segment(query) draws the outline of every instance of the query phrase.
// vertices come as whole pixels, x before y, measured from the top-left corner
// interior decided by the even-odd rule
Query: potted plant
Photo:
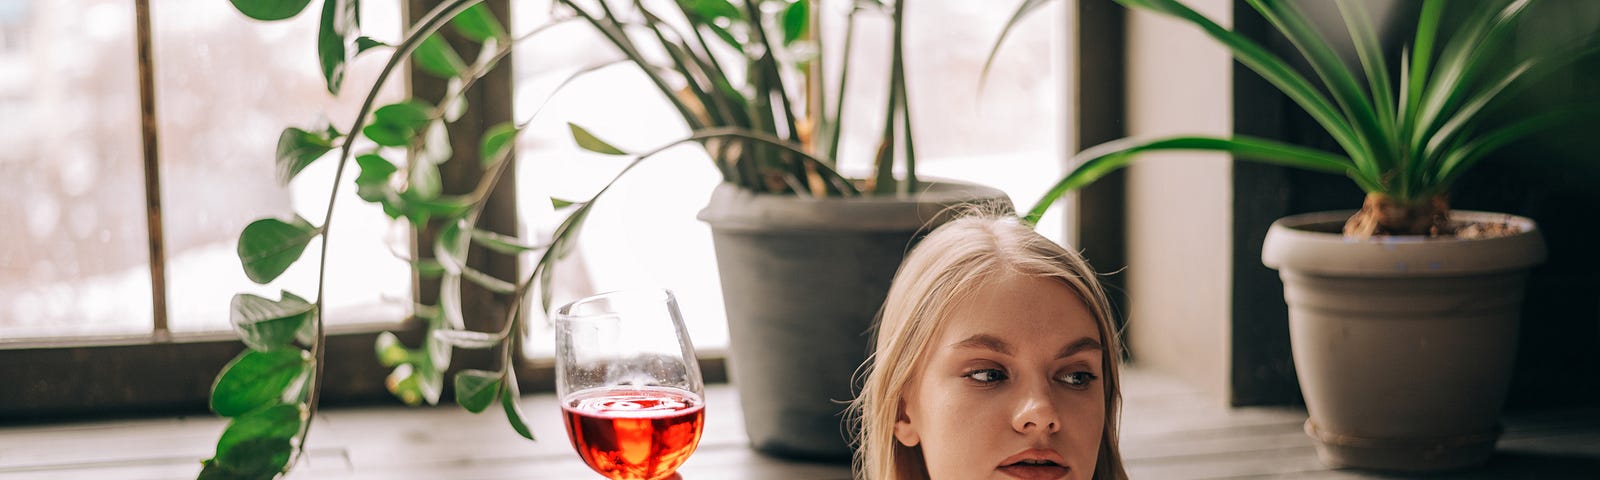
[[[1117,0],[1125,6],[1167,15],[1199,28],[1301,107],[1335,140],[1343,152],[1332,153],[1260,138],[1183,136],[1118,140],[1090,148],[1077,155],[1077,165],[1028,214],[1036,219],[1062,195],[1128,164],[1142,151],[1193,150],[1231,153],[1235,158],[1348,176],[1368,193],[1359,210],[1290,216],[1273,223],[1263,247],[1263,262],[1282,273],[1289,310],[1292,351],[1310,416],[1305,430],[1314,439],[1321,459],[1332,466],[1411,471],[1448,470],[1482,464],[1492,453],[1514,358],[1523,285],[1528,269],[1544,261],[1544,248],[1537,225],[1526,217],[1449,209],[1451,183],[1492,152],[1528,135],[1577,120],[1591,120],[1592,106],[1553,109],[1494,124],[1487,113],[1503,109],[1513,95],[1596,48],[1585,43],[1506,62],[1508,37],[1534,1],[1474,3],[1453,28],[1445,28],[1446,1],[1422,1],[1414,40],[1400,57],[1398,70],[1388,67],[1372,19],[1360,0],[1337,2],[1361,66],[1357,73],[1293,1],[1253,0],[1246,2],[1292,43],[1321,82],[1316,85],[1286,61],[1245,36],[1221,26],[1177,0]],[[1042,2],[1027,2],[1014,17],[1014,22]]]
[[[636,1],[626,10],[603,1],[557,0],[553,24],[585,23],[639,68],[692,129],[689,136],[647,152],[624,152],[583,127],[570,126],[576,144],[591,152],[632,157],[619,176],[666,148],[687,142],[703,145],[725,179],[701,218],[712,224],[732,330],[731,376],[741,391],[752,444],[763,451],[806,457],[848,459],[839,401],[851,397],[851,375],[867,354],[866,334],[904,250],[919,230],[935,223],[947,206],[968,202],[1008,202],[1000,191],[974,185],[918,180],[900,45],[902,3],[861,2],[856,9],[881,9],[895,20],[886,122],[871,178],[849,179],[834,170],[843,95],[828,101],[817,87],[800,96],[801,58],[783,53],[806,36],[813,17],[808,0],[681,0],[658,12]],[[585,201],[555,203],[565,217],[544,242],[504,236],[478,227],[485,201],[507,168],[515,138],[528,121],[488,127],[473,158],[451,151],[449,128],[467,109],[465,94],[519,42],[537,36],[544,26],[515,39],[481,0],[443,0],[392,44],[360,35],[357,0],[328,0],[323,4],[317,52],[330,93],[340,92],[345,62],[367,52],[391,52],[379,77],[362,90],[366,100],[348,127],[285,128],[278,146],[279,182],[288,183],[306,166],[326,156],[338,163],[333,195],[341,188],[346,165],[354,158],[356,193],[394,218],[408,220],[432,258],[411,258],[417,276],[439,279],[438,304],[418,306],[414,314],[427,327],[423,343],[411,348],[389,333],[378,338],[378,360],[394,369],[386,385],[407,404],[439,402],[454,348],[496,350],[502,363],[497,371],[463,370],[452,379],[456,402],[477,413],[498,403],[516,432],[533,439],[517,408],[518,387],[511,359],[526,308],[550,308],[553,265],[570,253],[592,206],[616,180]],[[219,373],[210,398],[214,412],[232,419],[200,478],[270,478],[290,469],[305,446],[325,369],[321,284],[316,295],[234,296],[232,324],[249,348]],[[264,218],[246,226],[239,239],[240,261],[251,280],[267,284],[298,260],[312,240],[328,234],[332,206],[323,220]],[[405,59],[449,84],[443,97],[375,104],[379,89]],[[499,332],[465,330],[459,291],[468,283],[514,300]],[[516,281],[501,280],[470,267],[467,258],[470,246],[539,257],[529,275]],[[296,17],[310,1],[234,0],[233,5],[250,18],[267,21]],[[440,165],[463,163],[483,174],[476,188],[460,195],[440,191]],[[467,56],[439,35],[447,27],[470,42]],[[592,69],[575,73],[563,87]]]

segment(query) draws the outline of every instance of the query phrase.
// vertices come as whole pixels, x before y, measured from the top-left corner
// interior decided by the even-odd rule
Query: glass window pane
[[[567,122],[580,125],[627,151],[647,150],[689,134],[677,113],[632,64],[618,64],[587,74],[570,84],[544,104],[554,88],[576,71],[622,58],[607,44],[586,25],[571,22],[516,46],[514,115],[520,122],[544,105],[518,142],[519,208],[529,235],[547,235],[560,220],[547,198],[586,200],[627,163],[627,159],[580,152],[572,142]],[[630,287],[664,287],[674,290],[697,349],[722,349],[727,345],[725,318],[708,227],[694,218],[721,177],[700,149],[685,146],[654,157],[623,178],[589,216],[577,250],[557,271],[556,306],[582,295]],[[548,19],[548,2],[514,2],[514,31],[529,31]],[[547,357],[553,354],[552,335],[541,320],[530,321],[531,340],[526,344],[530,356]]]
[[[138,103],[132,2],[121,0],[16,0],[0,2],[0,146],[0,236],[0,341],[45,337],[150,333],[153,324]]]
[[[387,56],[387,51],[365,54],[350,67],[340,99],[327,94],[317,62],[315,42],[320,10],[315,4],[293,19],[279,22],[254,22],[236,11],[230,3],[207,0],[172,0],[152,3],[157,112],[159,123],[170,324],[174,332],[228,330],[229,300],[235,293],[247,292],[275,299],[283,288],[307,299],[315,299],[318,242],[311,243],[302,260],[271,285],[258,286],[245,277],[235,250],[239,233],[250,222],[260,217],[300,215],[319,225],[326,210],[336,156],[331,153],[304,171],[287,187],[278,185],[275,175],[275,146],[281,129],[290,126],[312,129],[324,114],[341,129],[347,129],[364,95]],[[326,294],[329,324],[399,321],[409,309],[411,284],[408,266],[389,250],[408,251],[405,229],[393,225],[380,209],[356,199],[352,182],[357,171],[351,162],[333,222]],[[396,2],[368,2],[363,5],[363,33],[379,39],[398,37],[399,7]],[[400,99],[402,79],[389,82],[384,99]]]
[[[1015,10],[969,0],[922,0],[910,3],[905,14],[905,65],[915,132],[918,176],[972,181],[1004,190],[1020,210],[1029,208],[1063,173],[1062,162],[1067,150],[1066,71],[1070,37],[1065,16],[1073,2],[1050,2],[1034,11],[1012,31],[994,63],[986,86],[979,91],[979,77],[985,60],[1002,27]],[[852,76],[843,123],[845,131],[839,159],[842,170],[868,173],[885,118],[891,24],[883,13],[858,13],[850,72]],[[1037,229],[1056,241],[1062,240],[1061,216],[1049,215]],[[844,21],[836,18],[824,26],[831,38],[842,38]],[[827,48],[842,49],[842,41],[834,41]]]
[[[906,51],[920,175],[969,180],[1002,188],[1024,207],[1043,193],[1060,173],[1065,131],[1063,105],[1066,41],[1060,5],[1040,9],[1008,39],[986,91],[977,91],[977,78],[990,45],[1012,11],[972,0],[918,0],[908,9]],[[521,121],[543,106],[518,145],[521,209],[531,232],[547,233],[558,219],[544,196],[583,201],[624,164],[625,160],[582,152],[573,144],[566,123],[578,124],[627,151],[644,151],[688,135],[679,115],[631,63],[608,67],[577,79],[544,104],[554,88],[576,71],[622,58],[613,47],[582,24],[555,28],[517,47],[515,113]],[[579,295],[636,285],[663,286],[677,291],[696,346],[706,350],[726,347],[727,333],[709,228],[695,218],[721,177],[701,149],[682,146],[642,164],[611,190],[590,216],[578,251],[559,274],[556,304]],[[865,174],[882,128],[886,101],[890,23],[884,14],[869,12],[859,14],[840,162],[846,173]],[[842,47],[844,13],[852,1],[825,1],[824,31],[830,50]],[[547,2],[514,3],[514,31],[527,32],[549,18]],[[542,322],[532,321],[530,354],[549,356],[550,336]],[[645,3],[658,12],[671,10],[669,2]],[[1058,222],[1045,222],[1042,231],[1060,233]]]

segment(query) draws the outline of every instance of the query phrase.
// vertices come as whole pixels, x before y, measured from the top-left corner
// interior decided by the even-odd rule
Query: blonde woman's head
[[[867,480],[917,480],[935,478],[988,478],[1005,472],[1077,479],[1126,479],[1117,447],[1120,342],[1110,320],[1109,306],[1095,274],[1079,255],[1043,237],[1013,217],[983,215],[959,218],[934,230],[910,252],[893,280],[876,333],[876,352],[868,364],[864,388],[852,406],[859,426],[857,470]]]

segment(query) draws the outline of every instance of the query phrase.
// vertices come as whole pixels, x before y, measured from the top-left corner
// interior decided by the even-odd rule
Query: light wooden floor
[[[438,408],[370,407],[324,411],[313,429],[309,460],[290,476],[291,480],[330,479],[482,479],[486,480],[595,479],[568,446],[554,398],[543,395],[524,397],[523,407],[541,441],[528,443],[509,430],[497,410],[475,416],[456,407]],[[1169,379],[1136,370],[1126,374],[1123,446],[1132,479],[1291,478],[1324,479],[1404,478],[1328,470],[1316,461],[1310,441],[1301,431],[1304,411],[1290,408],[1227,408],[1205,401],[1195,391]],[[208,457],[224,422],[205,416],[0,427],[0,479],[132,479],[193,479],[200,459]],[[1494,460],[1484,469],[1432,478],[1600,479],[1600,409],[1518,413],[1507,418],[1507,430]],[[785,462],[757,455],[745,447],[734,391],[726,385],[708,388],[706,437],[681,472],[686,480],[850,479],[848,466]]]

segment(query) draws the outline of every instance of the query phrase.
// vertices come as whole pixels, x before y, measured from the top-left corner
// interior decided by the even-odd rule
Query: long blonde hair
[[[1104,291],[1091,267],[1077,254],[1045,238],[1014,217],[986,214],[956,219],[934,230],[909,253],[896,275],[886,299],[876,331],[876,353],[865,363],[866,381],[850,409],[858,429],[855,468],[857,477],[866,480],[927,480],[928,475],[920,447],[907,447],[894,440],[893,430],[905,390],[934,335],[949,318],[948,312],[967,298],[976,287],[999,273],[1012,273],[1056,279],[1075,292],[1095,318],[1103,345],[1102,358],[1106,413],[1094,478],[1100,480],[1122,480],[1127,478],[1117,444],[1120,403],[1119,364],[1122,350]]]

